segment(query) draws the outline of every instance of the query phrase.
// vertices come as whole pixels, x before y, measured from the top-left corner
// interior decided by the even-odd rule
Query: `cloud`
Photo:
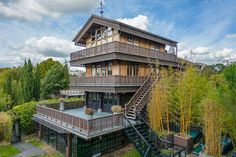
[[[66,57],[70,55],[68,54],[76,49],[78,49],[78,46],[74,46],[72,42],[64,39],[60,39],[53,36],[45,36],[40,38],[34,37],[29,39],[24,42],[25,44],[24,50],[30,51],[34,51],[44,56],[57,57]]]
[[[97,6],[99,0],[47,0],[39,0],[41,1],[35,0],[12,0],[8,1],[4,1],[0,2],[0,15],[1,15],[8,18],[21,20],[32,21],[39,21],[41,20],[43,16],[48,16],[56,18],[60,16],[60,15],[64,13],[75,12],[89,12]]]
[[[139,15],[133,18],[122,18],[116,19],[116,20],[132,26],[145,30],[147,30],[149,23],[148,17],[143,15]]]
[[[229,39],[231,39],[229,38],[236,39],[236,33],[234,34],[229,34],[224,37]]]
[[[44,36],[42,37],[33,37],[27,40],[20,45],[22,46],[16,46],[11,48],[9,52],[0,53],[0,66],[7,66],[9,67],[14,66],[18,66],[23,64],[24,60],[30,58],[33,63],[41,62],[42,61],[48,58],[52,58],[61,62],[64,62],[65,60],[69,60],[69,53],[74,52],[82,49],[82,47],[76,46],[70,41],[63,39],[58,38],[54,36]]]
[[[234,49],[230,48],[225,48],[218,50],[210,47],[206,47],[201,46],[191,49],[186,48],[184,49],[180,49],[180,50],[178,54],[179,57],[184,58],[190,60],[194,62],[200,62],[210,64],[221,63],[227,60],[231,60],[232,61],[236,59],[236,54],[235,56],[236,51]],[[192,50],[192,54],[191,52]]]

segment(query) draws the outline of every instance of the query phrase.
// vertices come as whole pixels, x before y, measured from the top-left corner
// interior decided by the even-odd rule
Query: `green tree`
[[[45,60],[39,64],[40,76],[41,79],[43,79],[46,75],[49,70],[50,70],[52,66],[56,64],[60,64],[58,61],[54,61],[52,58],[48,58],[50,59]]]
[[[9,73],[6,79],[6,82],[4,88],[4,92],[9,95],[13,94],[12,93],[12,79],[10,74]]]
[[[33,97],[37,102],[40,98],[40,85],[41,87],[40,72],[39,66],[37,63],[36,68],[36,69],[34,73],[34,77],[33,77],[34,79],[33,82],[34,80],[33,85]]]
[[[55,65],[50,68],[52,69],[50,69],[45,77],[42,82],[42,87],[41,94],[42,98],[47,98],[53,95],[58,95],[60,90],[68,88],[69,84],[68,80],[65,77],[65,68],[60,64],[55,64]]]
[[[4,112],[0,112],[0,120],[1,118],[0,123],[0,141],[5,140],[3,141],[7,141],[9,142],[11,138],[12,129],[12,125],[13,125],[11,117],[6,113]]]

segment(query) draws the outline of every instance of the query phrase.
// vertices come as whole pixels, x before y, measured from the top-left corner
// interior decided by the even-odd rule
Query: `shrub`
[[[67,100],[64,98],[60,98],[57,100],[61,103],[65,102]]]
[[[121,113],[122,111],[122,107],[119,105],[113,105],[111,108],[112,112],[115,113]]]
[[[86,108],[85,110],[85,114],[89,115],[93,115],[94,114],[94,110],[91,108]]]
[[[34,132],[33,120],[32,119],[34,112],[35,114],[36,106],[37,102],[29,102],[21,105],[17,106],[7,112],[11,115],[11,116],[13,120],[20,119],[21,132],[26,135],[30,134]]]
[[[5,112],[0,112],[0,141],[4,140],[5,141],[10,141],[11,137],[12,127],[13,125],[11,116],[9,115]]]

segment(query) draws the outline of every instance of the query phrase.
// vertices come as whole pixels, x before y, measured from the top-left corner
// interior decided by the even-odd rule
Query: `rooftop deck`
[[[37,118],[46,122],[46,123],[50,123],[53,127],[57,127],[63,129],[67,132],[69,132],[79,136],[85,139],[87,139],[107,133],[119,130],[123,128],[123,115],[121,114],[112,114],[104,112],[99,112],[101,113],[95,112],[96,113],[92,116],[94,117],[90,117],[84,113],[83,104],[70,103],[70,104],[65,103],[65,111],[60,111],[58,110],[59,106],[59,104],[51,104],[46,106],[42,106],[38,105],[36,108],[36,113],[33,118]]]

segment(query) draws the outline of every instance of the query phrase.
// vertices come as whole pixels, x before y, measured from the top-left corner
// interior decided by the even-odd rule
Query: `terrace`
[[[84,113],[84,102],[68,102],[64,103],[64,105],[65,110],[60,112],[59,108],[61,106],[57,103],[58,104],[37,105],[36,108],[36,113],[33,118],[33,120],[44,125],[50,126],[50,128],[54,128],[54,130],[60,133],[71,133],[76,135],[85,139],[89,139],[93,137],[97,136],[122,129],[123,127],[123,115],[121,114],[113,114],[105,112],[98,112],[96,111],[93,116],[94,117],[90,117]]]
[[[178,59],[176,54],[171,54],[165,53],[147,48],[143,48],[138,46],[128,44],[115,41],[108,43],[89,48],[74,52],[70,54],[70,64],[74,66],[91,63],[91,62],[95,62],[107,60],[112,59],[119,59],[133,61],[142,62],[147,63],[147,58],[158,59],[161,65],[162,64],[177,63]]]

